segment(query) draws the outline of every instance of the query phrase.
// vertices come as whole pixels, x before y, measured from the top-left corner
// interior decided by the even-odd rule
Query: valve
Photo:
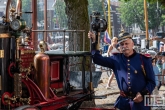
[[[2,97],[2,102],[4,105],[8,105],[12,103],[10,103],[11,99],[10,101],[11,95],[9,92],[5,92],[2,96],[1,99]]]
[[[30,100],[30,96],[29,98],[20,98],[20,102],[24,104],[25,103],[26,104],[30,104],[31,98]]]

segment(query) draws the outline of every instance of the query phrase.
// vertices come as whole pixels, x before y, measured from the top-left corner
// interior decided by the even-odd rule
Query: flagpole
[[[112,38],[111,25],[111,13],[110,10],[111,12],[110,7],[110,0],[108,0],[108,31],[110,38]]]
[[[145,25],[146,35],[147,45],[147,49],[149,49],[149,39],[148,26],[148,17],[147,6],[147,2],[148,1],[144,0],[144,9],[145,21]]]

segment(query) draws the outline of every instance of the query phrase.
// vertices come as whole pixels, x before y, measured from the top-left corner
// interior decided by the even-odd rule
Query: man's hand
[[[120,91],[120,96],[125,97],[126,97],[125,93],[123,92],[125,91]]]
[[[165,39],[163,38],[159,38],[156,36],[157,37],[152,37],[151,40],[163,41],[161,42],[165,43]]]
[[[143,96],[138,92],[136,95],[136,96],[133,100],[134,102],[139,103],[143,100]]]
[[[158,40],[161,39],[156,36],[155,36],[150,39],[152,40]]]
[[[90,31],[88,33],[88,38],[91,38],[93,43],[94,41],[95,43],[95,38],[96,40],[95,36],[96,37],[94,33]]]

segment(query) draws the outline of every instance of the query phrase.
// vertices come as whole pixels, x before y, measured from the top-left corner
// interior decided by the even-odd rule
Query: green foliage
[[[163,22],[162,20],[161,25],[161,26],[165,25],[165,15],[162,15]]]
[[[125,26],[130,26],[135,23],[137,23],[141,29],[141,30],[145,30],[144,15],[144,0],[131,0],[127,2],[124,1],[126,0],[121,0],[121,4],[119,9],[118,7],[119,13],[120,11],[121,16],[120,16],[123,23],[127,25]],[[153,2],[149,2],[151,3],[148,3],[148,21],[149,29],[159,30],[158,29],[159,25],[162,23],[163,19],[162,17],[163,13],[162,14],[163,10],[161,7],[157,7],[157,4]]]
[[[142,0],[137,0],[139,1],[135,0],[132,0],[128,2],[125,2],[125,0],[121,0],[121,4],[119,8],[118,7],[118,11],[119,11],[121,15],[120,16],[122,23],[123,23],[127,26],[130,26],[134,23],[138,23],[142,30],[143,28],[144,30],[144,19],[143,21],[144,17],[144,13],[143,8],[144,10],[142,3],[143,5]],[[135,6],[136,4],[136,8]]]
[[[153,3],[159,2],[162,6],[163,5],[164,8],[165,6],[165,0],[147,0],[148,2]],[[125,2],[132,1],[130,0],[124,0]],[[122,0],[118,0],[121,1],[122,1]]]
[[[54,22],[60,25],[61,28],[67,28],[67,16],[65,12],[65,8],[66,6],[64,0],[56,0],[56,3],[54,7],[55,13],[55,15],[53,19]]]
[[[159,2],[159,4],[161,4],[164,8],[165,6],[165,0],[147,0],[148,2],[153,3]]]

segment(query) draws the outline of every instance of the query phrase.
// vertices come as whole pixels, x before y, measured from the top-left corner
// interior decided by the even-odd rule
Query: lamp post
[[[144,10],[145,20],[145,24],[146,36],[147,44],[146,48],[149,49],[149,39],[148,26],[148,17],[147,6],[147,2],[148,1],[144,0]]]

